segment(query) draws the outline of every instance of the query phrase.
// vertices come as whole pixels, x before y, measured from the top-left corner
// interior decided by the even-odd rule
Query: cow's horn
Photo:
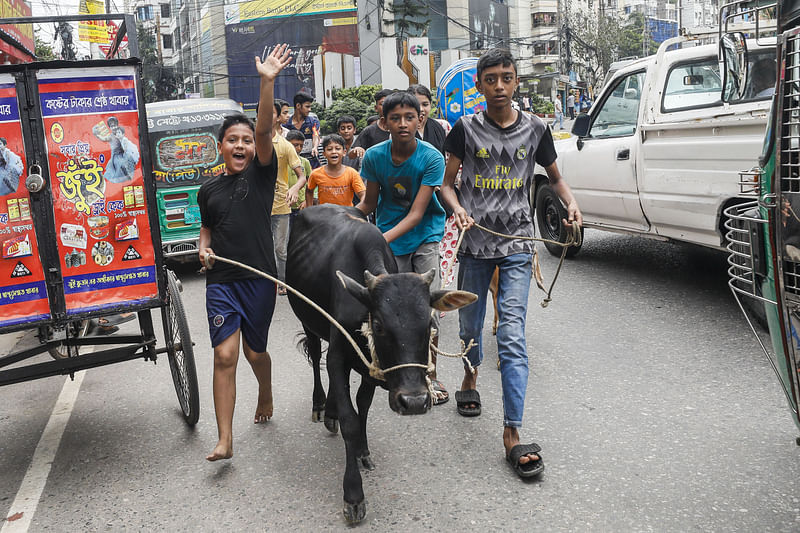
[[[423,280],[425,281],[427,285],[431,284],[435,277],[436,269],[434,268],[423,274],[422,275]]]
[[[366,286],[370,291],[373,290],[378,281],[378,277],[372,275],[368,270],[364,270],[364,275]]]

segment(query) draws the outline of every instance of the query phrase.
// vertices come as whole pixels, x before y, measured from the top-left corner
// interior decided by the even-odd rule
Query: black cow
[[[357,342],[368,359],[370,352],[364,337],[359,331],[363,323],[370,319],[377,359],[382,370],[404,363],[428,364],[431,308],[450,311],[477,300],[475,295],[461,291],[431,290],[433,271],[423,275],[408,273],[398,274],[396,261],[380,230],[368,223],[359,210],[352,207],[324,205],[305,209],[293,220],[288,248],[286,281],[337,319]],[[323,411],[327,428],[335,433],[338,418],[346,448],[346,467],[343,481],[345,518],[350,524],[361,521],[366,513],[359,463],[367,469],[375,468],[369,456],[366,432],[367,417],[376,385],[388,389],[390,409],[401,414],[423,414],[429,409],[431,401],[427,386],[425,368],[414,366],[387,372],[384,381],[372,378],[368,369],[341,332],[309,305],[290,293],[289,301],[306,334],[306,348],[314,369],[314,386],[312,419],[318,422]],[[328,341],[327,367],[330,390],[327,399],[320,378],[320,338]],[[356,397],[357,414],[350,398],[349,376],[352,369],[363,375]],[[364,279],[365,286],[355,280]]]

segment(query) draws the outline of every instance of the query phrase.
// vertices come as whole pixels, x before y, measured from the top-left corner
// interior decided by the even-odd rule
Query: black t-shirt
[[[274,276],[277,270],[275,261],[273,240],[270,221],[277,175],[277,159],[273,150],[271,165],[262,166],[256,157],[241,174],[235,175],[224,174],[208,181],[201,186],[197,196],[202,225],[211,230],[211,241],[210,246],[216,255],[238,261]],[[206,273],[206,284],[260,278],[256,274],[222,262],[216,262],[211,270]]]
[[[352,147],[360,147],[365,149],[365,150],[390,138],[390,133],[378,127],[377,123],[373,123],[372,125],[366,127],[358,136],[355,140]]]
[[[445,141],[447,134],[445,131],[443,126],[434,119],[428,118],[425,125],[423,135],[421,138],[418,130],[416,134],[417,137],[431,144],[439,150],[444,156],[445,152]]]

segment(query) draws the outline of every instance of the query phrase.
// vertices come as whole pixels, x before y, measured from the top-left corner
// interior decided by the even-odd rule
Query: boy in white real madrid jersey
[[[498,353],[502,378],[504,417],[503,441],[508,462],[520,477],[538,476],[545,469],[538,444],[521,444],[518,430],[521,426],[528,379],[528,359],[525,336],[525,325],[532,268],[533,243],[529,240],[509,239],[491,234],[473,226],[477,224],[501,234],[532,237],[534,230],[528,200],[536,162],[545,168],[552,188],[567,205],[568,219],[563,223],[582,222],[582,215],[568,185],[562,178],[556,164],[556,152],[549,128],[537,116],[512,109],[512,97],[519,83],[514,58],[506,51],[492,48],[478,60],[476,88],[486,97],[486,111],[459,119],[446,139],[445,148],[449,155],[442,188],[442,198],[453,210],[458,228],[466,232],[459,253],[458,289],[478,294],[478,302],[459,310],[460,338],[466,343],[473,339],[477,345],[468,352],[469,360],[476,369],[474,375],[466,369],[461,389],[455,393],[458,412],[464,416],[478,416],[481,409],[480,397],[477,390],[477,369],[483,358],[481,334],[486,311],[486,297],[495,267],[499,267],[498,300],[499,326],[497,332]],[[454,185],[459,166],[463,167],[458,197]]]

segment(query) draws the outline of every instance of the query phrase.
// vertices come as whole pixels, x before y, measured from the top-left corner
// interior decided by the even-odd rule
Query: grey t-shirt
[[[461,117],[446,138],[445,150],[462,160],[461,185],[459,191],[460,203],[479,225],[503,234],[533,236],[533,225],[529,203],[529,193],[534,174],[535,163],[545,166],[552,164],[557,156],[550,131],[543,121],[534,115],[518,112],[518,119],[509,127],[501,128],[484,113]],[[474,227],[466,233],[459,252],[480,259],[493,259],[520,253],[533,253],[533,241],[498,237]]]

